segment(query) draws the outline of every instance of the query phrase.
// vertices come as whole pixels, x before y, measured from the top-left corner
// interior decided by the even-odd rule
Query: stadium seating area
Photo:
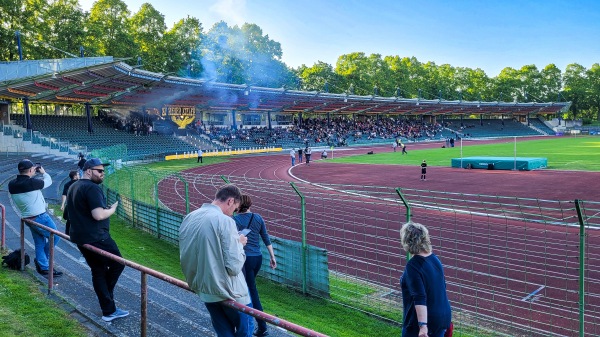
[[[85,117],[67,116],[32,115],[33,130],[38,131],[45,137],[50,137],[61,142],[68,142],[70,147],[85,146],[87,152],[119,144],[125,144],[127,148],[127,156],[131,158],[142,158],[149,155],[179,153],[195,151],[195,147],[175,137],[159,135],[154,133],[142,136],[116,129],[108,123],[95,116],[92,121],[93,133],[88,132],[87,120]],[[11,119],[16,125],[24,125],[24,115],[14,114]],[[48,141],[42,137],[41,142]]]
[[[131,122],[116,120],[111,117],[103,116],[92,118],[93,133],[88,132],[87,118],[79,116],[66,116],[32,115],[33,134],[19,134],[13,132],[18,137],[65,151],[80,151],[88,153],[95,150],[121,144],[127,146],[127,158],[132,159],[142,159],[152,156],[190,152],[194,152],[199,148],[206,150],[229,148],[240,149],[270,147],[297,148],[307,146],[344,146],[392,143],[396,137],[404,142],[414,142],[463,137],[480,138],[542,135],[542,133],[515,120],[509,119],[446,119],[440,124],[432,124],[420,119],[370,117],[358,119],[352,119],[342,116],[332,118],[329,122],[324,118],[313,118],[303,119],[302,124],[289,127],[277,127],[270,129],[261,126],[235,129],[213,126],[180,130],[183,137],[176,137],[178,132],[166,135],[148,131],[143,121]],[[554,133],[538,119],[531,118],[531,123],[548,134]],[[24,125],[24,114],[12,114],[11,118],[15,125]],[[12,132],[10,125],[4,127],[5,134]]]
[[[530,124],[549,135],[554,135],[555,133],[555,131],[550,128],[542,121],[538,118],[530,118],[529,120]]]
[[[543,134],[517,121],[510,119],[486,119],[482,120],[476,119],[463,119],[462,121],[456,120],[448,121],[445,123],[446,127],[466,137],[477,138],[498,137],[521,136],[538,136]]]

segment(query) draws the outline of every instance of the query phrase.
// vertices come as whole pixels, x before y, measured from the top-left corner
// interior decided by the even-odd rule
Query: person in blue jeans
[[[264,220],[259,214],[248,211],[252,205],[252,201],[249,195],[243,194],[239,208],[239,213],[234,216],[238,231],[250,228],[250,232],[246,234],[248,240],[244,248],[246,256],[246,260],[244,264],[243,271],[253,306],[258,310],[263,311],[255,281],[256,277],[261,269],[263,257],[260,247],[261,238],[268,251],[270,256],[270,268],[275,269],[277,265],[273,249],[266,227]],[[269,335],[266,322],[262,320],[257,320],[257,328],[253,335],[257,337],[263,337]]]
[[[191,290],[198,294],[210,314],[213,327],[218,337],[251,337],[254,327],[252,316],[222,304],[226,300],[231,300],[252,308],[251,300],[243,273],[243,269],[246,258],[243,247],[247,242],[247,236],[238,233],[235,222],[232,218],[234,211],[239,207],[242,195],[241,191],[234,185],[229,184],[219,188],[212,203],[205,203],[198,209],[188,214],[184,219],[179,230],[180,264],[187,283]]]
[[[16,178],[10,181],[8,187],[10,195],[16,206],[19,210],[22,218],[28,219],[53,229],[58,229],[52,218],[46,212],[46,203],[42,193],[42,190],[51,186],[52,180],[50,176],[41,165],[34,165],[29,159],[24,159],[18,163],[18,169],[19,173]],[[50,245],[49,239],[50,233],[36,226],[28,225],[30,229],[33,239],[35,248],[35,257],[34,262],[38,273],[45,276],[49,273],[49,267]],[[64,274],[53,267],[53,277],[60,276]],[[54,236],[54,246],[56,246],[60,240],[60,236]]]
[[[427,228],[421,224],[409,222],[402,226],[400,233],[402,247],[412,256],[406,265],[401,278],[401,286],[403,302],[403,322],[402,337],[443,337],[446,331],[451,325],[451,307],[447,296],[445,276],[441,262],[437,256],[432,252],[431,241]]]

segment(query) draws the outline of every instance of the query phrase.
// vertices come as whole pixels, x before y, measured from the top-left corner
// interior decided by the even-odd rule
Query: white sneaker
[[[125,317],[129,315],[129,312],[124,310],[122,310],[117,308],[115,312],[108,316],[102,316],[102,320],[106,321],[104,322],[109,322],[115,319]]]

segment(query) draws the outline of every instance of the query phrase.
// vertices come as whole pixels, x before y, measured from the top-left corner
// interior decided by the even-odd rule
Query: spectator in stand
[[[419,223],[408,222],[402,226],[400,233],[403,249],[412,256],[406,265],[400,280],[404,307],[402,337],[443,337],[448,329],[451,329],[451,307],[447,297],[445,276],[441,262],[437,256],[432,252],[431,241],[427,228]]]

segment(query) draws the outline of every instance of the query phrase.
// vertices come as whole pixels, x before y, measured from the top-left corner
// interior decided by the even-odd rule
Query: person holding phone
[[[263,241],[270,255],[270,268],[275,269],[277,265],[273,248],[263,219],[259,214],[248,211],[252,205],[252,201],[249,195],[243,194],[239,208],[239,213],[234,217],[239,233],[247,232],[246,236],[248,240],[244,248],[246,255],[246,259],[243,270],[249,292],[254,308],[258,310],[263,311],[256,285],[255,279],[262,266],[262,253],[260,247],[260,238]],[[269,334],[265,320],[257,320],[257,328],[253,336],[263,337]]]
[[[126,267],[122,264],[85,248],[84,245],[88,244],[112,254],[121,257],[120,250],[110,234],[110,217],[117,209],[119,202],[108,205],[103,191],[100,185],[104,182],[106,167],[111,164],[104,163],[98,158],[91,158],[85,162],[83,169],[84,175],[69,187],[67,194],[66,212],[71,225],[69,232],[71,241],[76,244],[91,270],[93,287],[97,297],[102,313],[102,320],[107,322],[128,316],[129,312],[117,307],[114,295],[114,290],[121,274]]]
[[[16,178],[10,181],[8,185],[8,189],[11,197],[16,206],[19,210],[22,218],[33,221],[53,229],[57,229],[55,222],[46,211],[46,203],[42,191],[52,185],[52,181],[51,177],[39,163],[34,164],[28,159],[24,159],[18,163],[17,169],[19,173]],[[49,232],[38,227],[28,225],[33,238],[35,250],[35,255],[34,262],[37,272],[42,275],[47,276],[49,272],[49,249],[50,247]],[[55,278],[64,274],[53,267],[53,275]],[[60,236],[54,236],[54,246],[56,246],[60,240]]]

